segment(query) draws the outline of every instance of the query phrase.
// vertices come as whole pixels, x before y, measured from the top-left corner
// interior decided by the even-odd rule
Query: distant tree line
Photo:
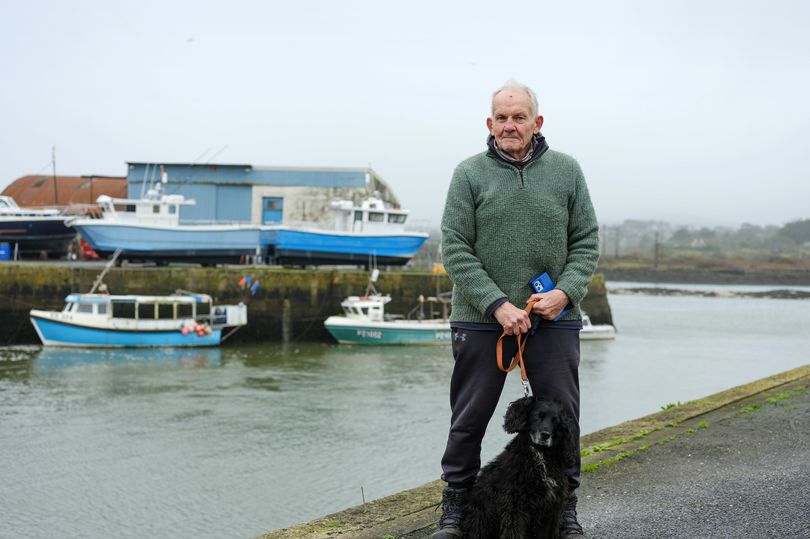
[[[746,258],[764,258],[782,255],[795,255],[810,256],[810,219],[791,221],[784,225],[768,225],[762,226],[746,223],[737,228],[729,227],[697,227],[674,225],[663,221],[645,220],[627,220],[617,225],[601,225],[600,230],[601,256],[606,257],[640,256],[649,258],[671,256],[683,253],[711,256],[734,256]],[[430,237],[409,264],[412,269],[430,270],[434,263],[440,263],[441,231],[436,229],[430,231]]]
[[[627,220],[618,225],[602,225],[601,230],[601,247],[603,256],[616,257],[631,255],[652,255],[656,256],[681,252],[692,252],[698,254],[750,257],[763,257],[784,254],[807,254],[810,249],[810,219],[792,221],[784,225],[767,225],[763,226],[746,223],[737,228],[727,227],[704,227],[674,226],[667,222],[657,221]]]

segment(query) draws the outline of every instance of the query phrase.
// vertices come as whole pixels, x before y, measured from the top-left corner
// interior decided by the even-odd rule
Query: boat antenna
[[[149,163],[146,163],[144,174],[142,181],[140,196],[139,198],[142,199],[144,198],[146,182],[150,165]]]
[[[53,182],[54,190],[54,205],[58,205],[58,194],[56,174],[55,144],[52,148],[52,161],[51,159],[52,167]]]

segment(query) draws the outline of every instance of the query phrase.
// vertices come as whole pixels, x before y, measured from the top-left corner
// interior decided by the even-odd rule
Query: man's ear
[[[486,122],[487,128],[490,133],[492,133],[492,128],[493,122],[491,117],[486,118]]]
[[[543,124],[544,120],[543,116],[542,115],[538,115],[536,119],[535,127],[534,132],[535,133],[539,132]]]

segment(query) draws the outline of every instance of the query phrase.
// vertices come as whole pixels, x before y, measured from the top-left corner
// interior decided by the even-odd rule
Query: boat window
[[[354,221],[357,222],[361,222],[363,219],[363,212],[361,211],[355,211],[354,214]]]
[[[93,305],[89,303],[80,303],[76,305],[78,305],[77,312],[82,313],[92,313],[93,309]]]
[[[179,303],[177,306],[177,318],[188,318],[192,317],[192,305],[188,303]]]
[[[63,311],[64,312],[71,312],[74,306],[74,304],[72,303],[67,303],[64,308]]]
[[[176,214],[177,212],[177,206],[175,205],[171,205],[168,207],[169,213],[170,214]]]
[[[153,303],[142,303],[137,306],[138,319],[155,319],[155,309],[156,305]]]
[[[368,222],[384,222],[385,220],[384,218],[385,214],[380,212],[369,212]]]
[[[125,205],[125,209],[124,210],[125,212],[129,212],[131,213],[136,211],[136,206],[134,205]]]
[[[114,318],[120,318],[135,319],[135,304],[130,302],[112,302],[112,312]]]
[[[152,208],[153,213],[156,214],[160,213],[160,205],[153,205]]]
[[[400,224],[405,223],[406,219],[406,214],[389,214],[388,217],[388,221],[389,223],[393,223]]]
[[[97,313],[100,314],[106,314],[107,312],[107,304],[105,303],[101,303],[97,304]]]
[[[161,303],[157,305],[158,309],[158,319],[174,319],[174,305],[170,303]]]
[[[196,312],[197,316],[205,316],[209,315],[211,311],[211,307],[210,303],[202,302],[197,304]]]

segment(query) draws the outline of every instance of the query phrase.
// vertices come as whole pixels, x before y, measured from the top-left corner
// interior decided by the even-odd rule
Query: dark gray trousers
[[[473,481],[481,466],[480,456],[482,440],[489,422],[495,410],[504,386],[506,374],[497,368],[495,352],[500,332],[452,328],[452,348],[455,362],[450,386],[451,424],[446,448],[442,461],[442,478],[452,486],[467,486]],[[576,427],[575,436],[577,449],[576,466],[568,471],[570,493],[580,485],[579,428],[579,411],[580,399],[578,370],[580,358],[579,330],[557,328],[550,325],[540,325],[534,335],[529,336],[524,352],[524,360],[533,395],[559,400],[575,419]],[[506,337],[504,341],[504,363],[514,356],[516,345],[515,337]],[[514,400],[523,396],[521,391],[515,391]],[[509,374],[519,378],[519,368]]]

